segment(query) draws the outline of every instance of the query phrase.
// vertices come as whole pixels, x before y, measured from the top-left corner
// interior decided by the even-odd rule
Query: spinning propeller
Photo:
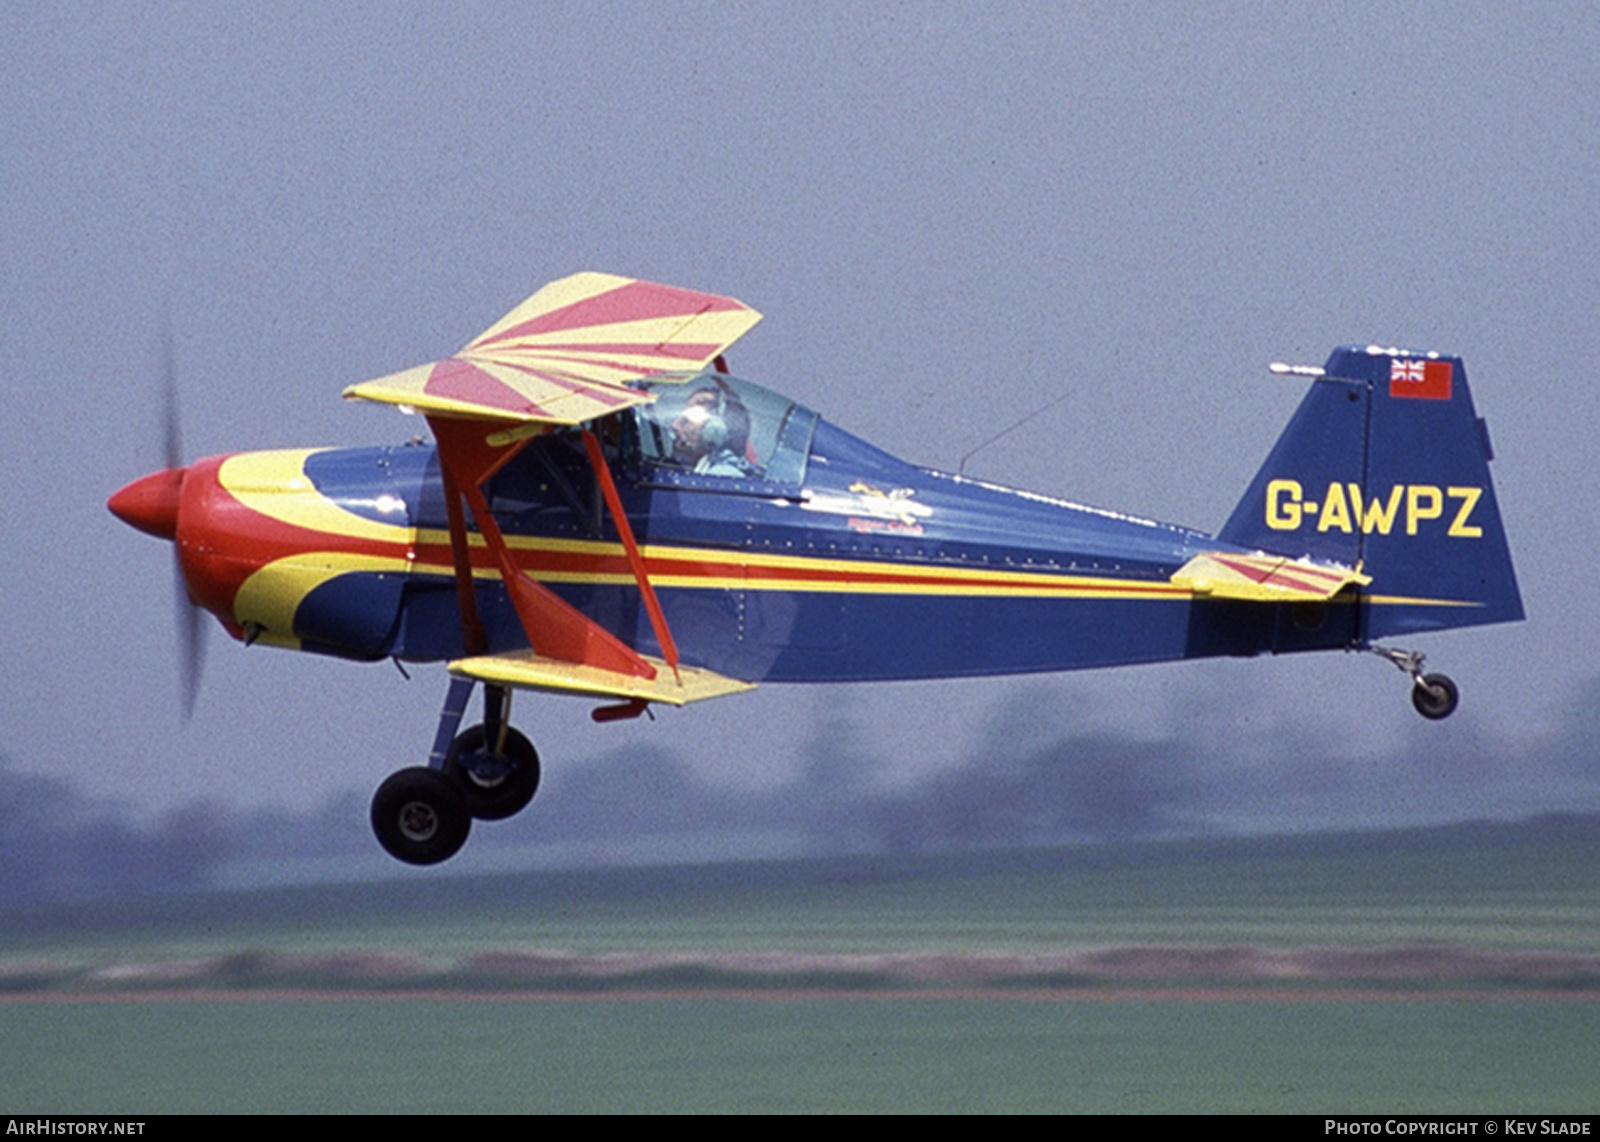
[[[128,484],[111,498],[107,506],[120,520],[144,532],[173,542],[175,599],[180,646],[180,677],[185,719],[192,717],[197,697],[204,650],[204,628],[202,610],[192,601],[184,576],[179,532],[183,485],[187,470],[182,464],[181,434],[170,328],[162,335],[163,423],[163,469]]]

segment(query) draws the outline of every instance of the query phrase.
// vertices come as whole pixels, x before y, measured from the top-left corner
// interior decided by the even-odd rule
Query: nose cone
[[[181,490],[186,469],[175,468],[152,473],[132,482],[113,495],[108,502],[108,509],[124,522],[150,535],[169,540],[176,538]]]

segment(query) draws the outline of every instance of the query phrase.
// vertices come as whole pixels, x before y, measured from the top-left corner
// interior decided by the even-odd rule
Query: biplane
[[[1303,403],[1217,535],[1036,495],[906,463],[848,433],[800,403],[727,372],[724,354],[761,316],[738,300],[608,275],[584,272],[547,285],[450,358],[349,387],[344,395],[422,413],[434,438],[391,447],[247,452],[170,465],[117,491],[108,507],[131,526],[175,543],[183,591],[239,641],[362,660],[448,663],[449,683],[428,763],[398,770],[376,790],[371,821],[382,847],[402,861],[432,865],[457,853],[475,820],[505,819],[529,805],[540,783],[540,757],[508,717],[515,690],[587,697],[601,722],[784,682],[857,682],[1060,671],[1203,657],[1336,649],[1374,651],[1407,673],[1414,707],[1428,719],[1449,716],[1459,700],[1453,681],[1422,670],[1423,656],[1377,640],[1522,618],[1522,605],[1488,467],[1492,453],[1459,357],[1374,346],[1337,348],[1322,367],[1274,365],[1273,370],[1310,381]],[[480,685],[482,722],[461,728]]]

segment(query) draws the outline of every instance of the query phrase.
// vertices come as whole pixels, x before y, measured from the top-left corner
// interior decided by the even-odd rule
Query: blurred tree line
[[[1554,730],[1510,743],[1486,741],[1465,721],[1453,737],[1421,723],[1404,727],[1381,757],[1351,755],[1295,719],[1267,725],[1254,736],[1241,732],[1242,697],[1230,693],[1201,701],[1177,723],[1108,732],[1082,728],[1075,703],[1041,687],[1022,687],[997,707],[962,763],[897,779],[895,760],[874,754],[848,698],[820,700],[800,769],[787,782],[755,790],[705,778],[682,752],[660,745],[606,751],[551,768],[530,812],[473,832],[472,847],[563,845],[566,864],[653,862],[670,852],[788,855],[904,853],[1190,838],[1233,832],[1375,827],[1556,812],[1594,814],[1600,795],[1600,679],[1590,679]],[[229,863],[326,862],[336,872],[350,856],[377,854],[367,821],[367,792],[351,789],[308,811],[194,802],[141,822],[127,806],[94,799],[67,780],[24,771],[0,754],[0,904],[118,897],[206,888]],[[1513,804],[1501,795],[1520,784],[1541,793]]]

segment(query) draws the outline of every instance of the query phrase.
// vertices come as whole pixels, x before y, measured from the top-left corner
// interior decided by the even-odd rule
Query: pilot
[[[707,387],[698,390],[691,395],[684,409],[672,423],[673,459],[697,474],[747,478],[757,473],[747,454],[751,420],[748,409],[733,391],[717,387]]]

